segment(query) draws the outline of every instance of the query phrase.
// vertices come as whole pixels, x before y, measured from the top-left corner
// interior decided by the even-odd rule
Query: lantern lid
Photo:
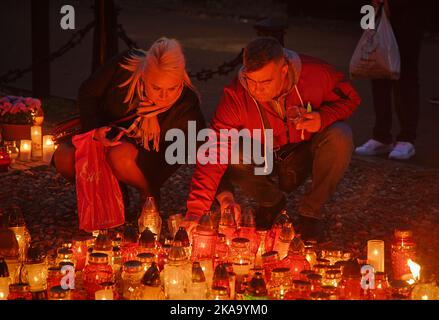
[[[50,296],[53,298],[60,299],[64,298],[68,295],[69,291],[69,289],[64,289],[60,286],[55,286],[50,289]]]
[[[89,257],[89,261],[90,263],[103,264],[107,264],[108,262],[108,256],[107,254],[98,252],[99,253],[91,253]]]
[[[220,279],[228,279],[228,271],[226,266],[224,265],[226,264],[221,264],[217,265],[214,272],[214,276],[213,277],[214,281]]]
[[[74,267],[74,263],[72,262],[66,261],[62,261],[59,263],[59,267],[62,269],[63,266],[70,266]]]
[[[317,260],[316,258],[316,262],[321,265],[329,266],[330,264],[330,260],[322,258],[318,258]]]
[[[141,262],[137,260],[128,260],[130,261],[126,261],[123,265],[123,269],[124,271],[132,273],[141,271],[143,266]]]
[[[279,268],[275,268],[272,270],[272,274],[285,274],[290,272],[290,269],[285,267],[281,267]]]
[[[149,228],[145,228],[145,229],[141,234],[140,238],[139,243],[140,246],[146,248],[155,248],[156,244],[155,243],[155,235]]]
[[[2,257],[0,257],[0,277],[10,277],[9,272],[7,264],[4,258]]]
[[[278,227],[283,225],[288,222],[292,222],[292,220],[288,213],[287,214],[287,210],[284,209],[278,214],[274,220],[273,225]]]
[[[263,254],[262,253],[262,257],[265,261],[265,259],[276,258],[278,261],[278,251],[269,251],[267,252]]]
[[[57,250],[57,252],[58,255],[68,256],[72,256],[73,255],[73,251],[72,250],[65,247],[63,247]]]
[[[168,260],[177,262],[178,261],[182,261],[187,260],[187,257],[186,252],[182,246],[177,246],[175,245],[171,247],[168,256]]]
[[[300,280],[293,280],[292,283],[294,288],[303,288],[311,285],[312,284],[308,281]]]
[[[306,269],[304,271],[303,269],[300,273],[301,275],[306,276],[310,274],[316,273],[312,270]]]
[[[243,212],[241,216],[241,221],[240,226],[242,227],[246,227],[251,228],[256,227],[255,213],[254,212],[253,208],[246,208]]]
[[[287,222],[282,225],[280,236],[279,235],[280,240],[285,241],[291,241],[293,238],[295,234],[295,231],[292,222]]]
[[[251,241],[247,238],[237,237],[232,239],[232,246],[240,247],[244,247],[248,245],[250,242]]]
[[[29,292],[30,288],[29,284],[27,283],[17,283],[13,284],[10,284],[9,287],[10,292],[15,293],[25,293]]]
[[[159,287],[161,284],[160,276],[160,272],[155,262],[154,261],[145,273],[141,281],[143,285],[148,286],[155,287]]]
[[[190,243],[188,234],[185,228],[183,227],[179,227],[179,228],[175,235],[174,240],[175,241],[180,241],[182,244],[182,246],[186,247],[190,246]]]
[[[290,243],[289,250],[288,252],[291,253],[300,254],[304,253],[304,251],[305,247],[303,242],[300,237],[300,235],[296,235],[291,241]]]
[[[193,262],[192,267],[192,282],[197,283],[201,283],[206,281],[206,279],[202,268],[199,262]]]
[[[329,300],[330,295],[328,293],[319,291],[317,292],[311,292],[310,297],[314,300]]]
[[[255,296],[265,296],[267,295],[267,291],[265,282],[261,273],[260,272],[256,272],[254,276],[250,281],[247,288],[247,291],[250,295]]]
[[[111,281],[107,281],[109,282],[103,282],[98,285],[101,287],[101,290],[114,290],[116,286],[116,283]]]
[[[307,275],[308,280],[313,281],[318,281],[322,280],[322,275],[315,273],[311,273]]]
[[[141,253],[137,254],[137,258],[143,263],[152,262],[155,258],[155,254],[149,252],[147,253]]]

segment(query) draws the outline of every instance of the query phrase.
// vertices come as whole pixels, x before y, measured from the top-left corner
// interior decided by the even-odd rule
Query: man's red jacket
[[[318,111],[321,116],[321,131],[336,121],[345,120],[350,117],[360,103],[360,97],[348,81],[344,80],[344,75],[336,70],[330,65],[318,59],[309,56],[298,54],[285,48],[285,56],[289,64],[289,75],[292,86],[282,97],[286,105],[301,105],[301,99],[305,106],[310,103],[314,112]],[[235,129],[240,130],[246,128],[250,130],[255,129],[263,129],[263,123],[254,100],[248,92],[241,70],[229,86],[225,87],[223,95],[211,123],[211,128],[219,135],[219,129]],[[209,210],[214,200],[219,183],[228,166],[227,164],[201,164],[197,161],[196,167],[192,179],[190,192],[187,203],[187,212],[186,219],[195,220],[201,216],[205,210]],[[301,130],[297,130],[291,125],[286,126],[284,121],[271,106],[279,101],[259,104],[264,109],[273,132],[274,147],[280,147],[288,143],[295,143],[310,139],[313,134],[306,131],[302,140]],[[230,155],[230,142],[226,147]],[[224,146],[220,146],[218,150],[218,158],[220,152]],[[293,86],[296,85],[298,92]]]

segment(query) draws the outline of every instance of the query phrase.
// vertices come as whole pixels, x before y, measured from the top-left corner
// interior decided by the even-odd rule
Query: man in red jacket
[[[226,87],[211,124],[211,128],[220,136],[223,129],[272,129],[274,159],[282,152],[289,154],[287,172],[282,172],[282,178],[293,180],[288,182],[296,187],[303,183],[310,173],[312,177],[312,188],[303,198],[298,207],[299,221],[298,225],[303,238],[321,240],[324,230],[320,209],[333,193],[349,164],[353,146],[351,128],[343,121],[350,117],[360,102],[359,96],[349,83],[343,80],[343,75],[331,66],[320,60],[293,52],[282,47],[276,39],[268,37],[261,37],[250,42],[244,50],[243,66],[236,78]],[[255,175],[254,164],[232,164],[210,163],[202,164],[197,162],[187,203],[186,221],[197,221],[205,210],[209,210],[216,197],[222,208],[230,206],[238,208],[233,195],[233,185],[239,185],[243,192],[260,203],[256,214],[257,227],[270,227],[275,217],[286,205],[286,199],[281,187],[272,179],[280,173],[276,169],[268,175]],[[219,143],[218,153],[229,152],[233,147],[229,141],[226,146]],[[267,134],[259,140],[264,145]]]

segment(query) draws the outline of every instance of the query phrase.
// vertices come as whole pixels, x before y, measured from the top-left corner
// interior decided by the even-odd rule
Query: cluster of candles
[[[23,161],[38,160],[42,160],[47,163],[50,163],[53,154],[55,150],[55,146],[52,135],[46,135],[42,136],[42,126],[31,126],[31,140],[20,140],[20,148],[19,160]]]
[[[17,159],[24,162],[35,161],[39,161],[41,160],[46,163],[50,163],[57,146],[54,143],[52,135],[46,135],[42,136],[42,130],[41,126],[31,126],[31,140],[20,140],[19,148],[17,148],[15,141],[11,141],[5,142],[6,148],[0,152],[0,165],[7,164],[6,168]],[[4,169],[3,171],[8,171]]]
[[[304,299],[319,300],[400,299],[439,299],[438,288],[435,282],[421,281],[419,275],[420,267],[416,262],[416,247],[410,231],[396,230],[394,241],[391,245],[392,281],[388,281],[384,266],[384,241],[370,240],[367,245],[367,259],[354,258],[349,252],[332,249],[318,250],[316,243],[304,243],[296,233],[289,215],[284,211],[279,214],[270,230],[256,230],[253,210],[244,210],[240,223],[236,224],[231,210],[225,209],[216,225],[211,212],[206,212],[200,219],[198,225],[190,235],[176,223],[182,216],[171,216],[168,222],[168,228],[172,236],[162,244],[147,225],[139,236],[137,227],[126,226],[123,233],[103,231],[73,239],[59,248],[55,259],[40,258],[24,260],[25,279],[17,279],[17,272],[10,272],[15,268],[14,261],[0,259],[0,299],[37,299],[156,300],[162,299],[179,300],[260,300],[267,299],[290,300]],[[74,273],[66,273],[65,266],[70,266]],[[9,276],[3,271],[9,268]]]

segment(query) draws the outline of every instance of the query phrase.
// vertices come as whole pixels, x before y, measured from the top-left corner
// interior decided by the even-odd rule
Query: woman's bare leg
[[[138,150],[133,144],[123,141],[121,145],[109,148],[107,155],[107,160],[114,174],[118,180],[126,184],[135,187],[139,191],[141,199],[144,200],[151,193],[149,185],[142,172],[137,165],[136,160],[138,154]]]
[[[53,156],[54,160],[54,164],[56,168],[57,172],[58,172],[68,180],[75,181],[75,147],[70,143],[61,143],[58,147]]]

